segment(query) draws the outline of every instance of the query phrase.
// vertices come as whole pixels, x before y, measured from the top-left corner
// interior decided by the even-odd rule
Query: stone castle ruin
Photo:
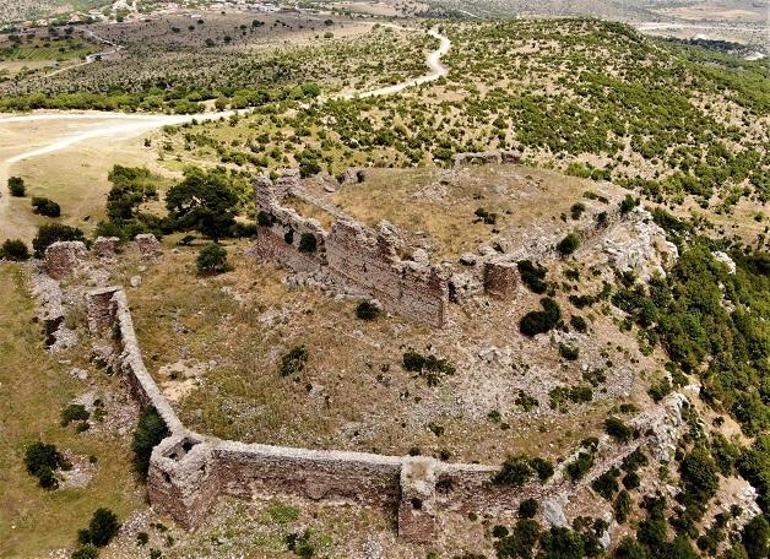
[[[680,394],[672,394],[659,407],[641,414],[632,422],[642,435],[626,443],[615,443],[606,435],[600,440],[591,471],[579,482],[570,481],[565,468],[574,457],[568,457],[545,483],[535,480],[517,488],[493,482],[499,466],[445,462],[422,456],[392,456],[343,451],[296,448],[224,440],[190,431],[183,423],[146,368],[136,336],[126,294],[119,286],[90,290],[86,296],[88,325],[96,348],[109,348],[104,359],[111,369],[121,374],[142,406],[156,408],[171,434],[152,451],[147,488],[150,502],[189,530],[199,525],[220,495],[250,499],[290,496],[331,505],[352,504],[389,511],[397,521],[399,536],[406,542],[427,543],[433,541],[443,513],[514,516],[521,501],[532,497],[543,503],[544,521],[564,527],[577,512],[569,503],[597,477],[644,444],[657,454],[671,454],[683,423],[681,411],[686,402]],[[506,300],[514,299],[519,282],[516,253],[479,249],[479,254],[463,255],[457,263],[432,264],[426,251],[418,249],[408,256],[401,235],[386,221],[372,229],[339,213],[327,231],[317,220],[304,217],[283,203],[290,194],[305,198],[297,172],[286,172],[274,182],[260,177],[254,186],[260,223],[254,253],[262,259],[278,262],[300,275],[314,276],[324,285],[375,299],[389,310],[440,329],[446,323],[448,303],[479,293]],[[44,266],[50,277],[45,281],[57,284],[89,256],[83,243],[53,243],[46,252]],[[113,260],[120,253],[116,239],[97,239],[92,252],[103,261]],[[143,257],[151,258],[161,250],[160,244],[149,234],[134,240]],[[55,300],[48,304],[52,328],[58,328],[64,317],[63,306]],[[595,223],[580,233],[585,240],[597,235]]]
[[[644,436],[625,444],[613,444],[605,434],[599,445],[595,468],[584,480],[576,484],[568,481],[561,466],[552,478],[544,483],[535,481],[518,488],[494,483],[493,477],[500,467],[475,464],[447,463],[428,457],[402,457],[343,451],[292,448],[224,440],[191,432],[184,426],[146,368],[138,344],[125,292],[116,286],[89,291],[86,297],[89,330],[99,343],[109,339],[114,346],[110,366],[122,375],[141,405],[155,407],[171,433],[152,452],[147,487],[150,502],[189,530],[198,526],[220,495],[227,495],[247,499],[291,496],[331,505],[354,504],[391,511],[397,520],[399,536],[409,543],[428,543],[433,541],[437,527],[437,516],[443,512],[473,513],[503,516],[514,514],[523,499],[536,498],[558,512],[554,518],[566,518],[561,508],[573,494],[642,445],[648,444],[667,452],[673,450],[678,430],[683,424],[681,410],[685,400],[678,394],[670,396],[659,409],[639,416],[633,424],[646,430]]]
[[[300,193],[302,187],[297,172],[286,172],[274,183],[262,176],[255,182],[255,193],[259,218],[259,229],[254,252],[262,259],[276,261],[296,272],[305,273],[323,272],[325,283],[336,284],[379,301],[385,308],[414,320],[427,323],[434,327],[442,327],[446,319],[446,309],[449,299],[448,277],[444,270],[419,257],[405,258],[401,257],[402,241],[394,227],[386,222],[380,223],[376,231],[346,217],[339,218],[327,232],[317,220],[303,217],[296,210],[281,205],[288,195]]]
[[[555,246],[560,238],[539,239],[514,250],[506,250],[501,245],[510,244],[510,240],[480,245],[477,254],[466,253],[456,262],[432,262],[429,254],[421,248],[409,250],[400,232],[390,222],[382,221],[374,228],[368,227],[307,193],[296,169],[287,169],[274,182],[266,177],[257,177],[254,186],[259,228],[253,253],[262,260],[277,262],[299,275],[313,278],[313,284],[376,300],[387,310],[437,328],[445,326],[449,303],[457,303],[480,294],[503,300],[513,300],[517,296],[519,284],[518,261],[525,259],[556,258]],[[622,216],[616,199],[608,206],[598,205],[594,214],[602,219],[591,219],[575,225],[572,231],[587,245],[621,221]],[[458,154],[457,166],[476,161],[498,163],[517,162],[516,154],[505,152]],[[326,230],[317,219],[306,217],[285,203],[291,196],[333,217],[333,223]],[[651,251],[636,250],[626,241],[622,251],[614,245],[606,247],[608,254],[640,253],[634,264],[643,265]]]

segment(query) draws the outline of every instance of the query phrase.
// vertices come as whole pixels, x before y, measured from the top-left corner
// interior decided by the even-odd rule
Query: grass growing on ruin
[[[130,450],[126,444],[102,435],[80,434],[60,426],[61,409],[86,388],[68,374],[72,365],[62,364],[64,360],[77,360],[75,353],[52,356],[45,351],[40,326],[32,322],[35,312],[33,299],[28,295],[23,269],[18,265],[0,263],[0,330],[3,334],[0,344],[0,394],[0,423],[2,430],[0,441],[0,533],[0,556],[7,558],[25,558],[47,556],[49,550],[74,545],[78,528],[84,527],[96,507],[110,507],[122,521],[134,510],[142,505],[142,490],[134,482],[130,461]],[[50,492],[38,487],[36,480],[25,471],[23,458],[25,445],[38,440],[55,444],[59,450],[71,450],[75,455],[97,456],[98,469],[87,488],[63,488]]]
[[[514,307],[493,301],[483,309],[453,309],[454,326],[439,332],[386,312],[372,322],[356,318],[357,299],[336,298],[313,288],[293,288],[282,282],[285,272],[242,255],[246,242],[225,243],[234,270],[214,278],[199,278],[195,273],[195,256],[201,245],[170,250],[177,236],[167,239],[164,259],[151,262],[140,260],[129,249],[110,282],[125,285],[134,274],[142,275],[142,286],[128,290],[128,297],[146,365],[190,429],[224,438],[278,445],[355,450],[401,455],[417,450],[426,455],[445,456],[447,460],[498,463],[508,453],[525,452],[556,458],[565,454],[587,433],[600,433],[609,408],[625,397],[613,390],[615,371],[608,371],[608,395],[603,385],[594,390],[594,401],[564,413],[548,408],[547,382],[573,386],[583,381],[577,364],[559,364],[557,351],[544,351],[527,343],[517,331],[518,318],[537,303],[537,296]],[[409,348],[447,360],[457,369],[454,375],[444,377],[437,386],[430,386],[421,375],[403,369],[403,355]],[[487,346],[505,347],[514,343],[515,363],[509,366],[482,363],[476,355]],[[281,356],[298,346],[305,346],[309,356],[303,370],[284,377],[279,372]],[[520,389],[541,399],[540,407],[530,415],[514,402]],[[591,362],[604,361],[591,346],[584,355]],[[626,347],[630,342],[625,338],[617,346]],[[615,350],[606,351],[607,358],[615,356]]]

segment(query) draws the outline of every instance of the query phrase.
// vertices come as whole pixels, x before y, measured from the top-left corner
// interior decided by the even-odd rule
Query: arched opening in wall
[[[166,484],[171,484],[171,479],[170,475],[166,472],[163,472],[163,479]]]
[[[422,510],[423,506],[423,502],[421,499],[417,498],[411,498],[411,503],[413,510]]]

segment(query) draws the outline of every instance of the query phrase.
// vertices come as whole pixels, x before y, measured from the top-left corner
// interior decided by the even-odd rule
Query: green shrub
[[[65,427],[74,421],[87,421],[91,415],[82,404],[71,404],[62,410],[61,426]]]
[[[257,215],[257,222],[259,226],[264,227],[268,227],[272,226],[273,222],[272,216],[264,211],[260,210]]]
[[[529,498],[522,501],[519,506],[518,511],[518,517],[526,519],[530,519],[535,517],[539,509],[538,501],[532,498]]]
[[[574,220],[580,219],[586,208],[585,204],[581,202],[577,202],[570,207],[571,218]]]
[[[308,350],[303,346],[296,346],[281,357],[279,365],[279,374],[284,377],[299,373],[304,370],[308,357]]]
[[[56,242],[63,241],[79,241],[86,242],[85,235],[80,229],[58,223],[48,223],[40,226],[37,235],[32,242],[36,258],[41,258],[44,254],[47,247]]]
[[[301,234],[299,243],[298,250],[303,253],[312,253],[316,252],[317,248],[317,240],[314,234],[307,232]]]
[[[561,318],[561,310],[557,302],[547,297],[540,300],[544,311],[533,311],[526,314],[520,321],[520,329],[521,333],[527,336],[534,336],[538,334],[547,332],[557,325]]]
[[[610,468],[610,469],[594,479],[591,485],[592,489],[606,500],[611,500],[614,495],[618,490],[619,486],[617,482],[620,472],[617,468]]]
[[[367,321],[371,321],[377,319],[380,314],[380,309],[378,305],[369,301],[362,301],[357,305],[356,310],[356,315],[359,319]]]
[[[31,204],[34,209],[34,213],[48,217],[55,218],[61,216],[61,209],[58,203],[44,197],[33,197],[31,200]]]
[[[3,259],[13,261],[24,261],[30,258],[29,251],[25,243],[18,239],[6,239],[0,248],[0,259]]]
[[[617,523],[624,523],[631,511],[633,501],[627,490],[621,490],[613,504],[613,509]]]
[[[574,233],[568,233],[556,246],[557,251],[564,256],[572,255],[578,248],[580,244],[580,240],[578,236]]]
[[[538,457],[530,457],[523,454],[510,456],[505,460],[500,469],[493,477],[493,483],[500,485],[520,486],[529,481],[535,473],[539,480],[544,481],[551,477],[554,473],[554,469],[552,463],[545,459]]]
[[[56,468],[64,465],[63,458],[57,450],[55,445],[39,442],[35,442],[26,448],[25,453],[25,465],[28,473],[38,478],[39,485],[45,489],[56,489],[59,485],[53,473]]]
[[[411,372],[415,372],[426,379],[429,386],[434,386],[438,384],[440,380],[440,375],[453,375],[455,372],[455,367],[445,359],[439,358],[432,354],[424,356],[412,350],[408,350],[403,354],[402,361],[402,365],[404,369]]]
[[[216,243],[212,242],[203,247],[199,253],[196,260],[196,266],[199,274],[204,275],[214,275],[223,273],[230,269],[227,258],[227,252],[225,248]]]
[[[532,292],[539,294],[545,293],[547,289],[547,284],[544,280],[547,273],[547,269],[539,264],[533,263],[529,260],[524,260],[517,263],[517,267],[523,282]]]
[[[630,441],[634,434],[634,430],[626,425],[623,421],[616,417],[610,417],[605,420],[605,432],[619,442],[625,442]]]
[[[588,327],[586,320],[582,317],[577,315],[573,315],[570,320],[570,324],[576,331],[580,333],[584,333],[587,331]]]
[[[656,403],[659,402],[666,396],[672,392],[673,388],[668,378],[665,378],[660,381],[650,386],[648,393],[650,396]]]
[[[621,215],[625,215],[639,205],[640,201],[638,198],[635,198],[628,193],[620,203],[620,209]]]
[[[578,359],[579,355],[579,348],[572,346],[567,345],[561,342],[558,347],[560,356],[566,360],[570,361],[574,361]]]
[[[137,427],[133,435],[132,448],[134,455],[133,462],[134,468],[141,479],[146,479],[149,467],[151,454],[154,448],[164,439],[169,436],[170,432],[167,426],[160,415],[154,407],[148,407],[143,409],[140,415]]]
[[[523,485],[530,480],[534,472],[530,464],[529,457],[522,455],[517,455],[508,457],[503,464],[499,472],[494,475],[493,482],[498,485],[504,485],[516,487]]]
[[[497,214],[489,212],[483,208],[478,208],[475,212],[476,217],[484,223],[490,225],[496,224],[497,218]]]
[[[574,481],[581,480],[594,464],[594,457],[592,453],[581,451],[575,459],[567,465],[567,472],[571,480]]]
[[[26,187],[23,179],[19,177],[10,177],[7,182],[8,188],[12,196],[17,197],[24,197],[26,193]]]
[[[99,508],[93,514],[88,529],[80,530],[78,534],[78,539],[80,544],[85,545],[91,544],[97,547],[104,547],[112,540],[117,533],[120,527],[116,516],[111,510],[104,508]]]
[[[98,548],[91,544],[86,544],[78,547],[71,555],[71,559],[96,559],[99,553]]]

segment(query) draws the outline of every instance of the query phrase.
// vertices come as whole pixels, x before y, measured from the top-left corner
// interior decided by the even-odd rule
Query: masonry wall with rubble
[[[403,258],[400,253],[401,240],[393,227],[383,221],[375,231],[351,219],[338,219],[327,232],[317,220],[305,218],[293,209],[282,204],[286,196],[300,192],[301,186],[297,173],[288,170],[274,183],[261,176],[255,183],[255,195],[259,213],[258,220],[259,229],[254,249],[257,256],[265,260],[275,261],[299,273],[324,272],[331,283],[340,284],[377,300],[387,309],[417,321],[440,327],[444,325],[449,298],[446,274],[439,268],[430,264],[427,258],[417,259]],[[302,235],[313,235],[315,247],[312,251],[302,250]]]
[[[228,495],[246,499],[292,496],[333,505],[351,503],[391,511],[397,520],[399,535],[407,542],[430,543],[435,535],[437,514],[449,511],[506,516],[513,514],[522,500],[528,498],[557,504],[646,442],[675,441],[677,430],[682,423],[680,410],[682,402],[673,396],[657,411],[638,418],[635,424],[646,429],[645,436],[626,445],[613,444],[605,437],[600,443],[593,471],[577,485],[566,480],[562,465],[550,480],[542,484],[536,481],[514,488],[493,484],[492,479],[499,467],[474,464],[450,464],[427,457],[401,457],[342,451],[302,449],[227,441],[194,433],[183,425],[145,367],[135,333],[125,292],[117,286],[90,291],[86,296],[89,329],[96,338],[112,340],[115,345],[113,368],[122,373],[141,403],[156,408],[172,433],[152,451],[147,488],[151,503],[187,528],[194,528],[203,520],[219,496]]]

